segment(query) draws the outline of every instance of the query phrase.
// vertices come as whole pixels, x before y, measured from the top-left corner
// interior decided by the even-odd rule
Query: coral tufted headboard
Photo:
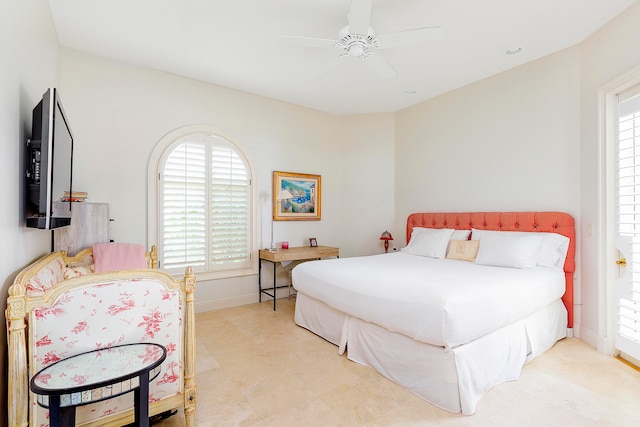
[[[564,266],[566,281],[566,289],[562,299],[568,312],[568,327],[573,328],[573,276],[575,269],[575,221],[571,215],[561,212],[459,212],[457,213],[414,213],[408,216],[406,227],[406,241],[409,241],[413,227],[440,228],[451,228],[463,230],[477,229],[511,231],[538,232],[551,232],[561,234],[569,238],[570,242]]]

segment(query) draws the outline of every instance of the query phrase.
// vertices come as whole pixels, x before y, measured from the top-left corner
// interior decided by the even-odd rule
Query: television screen
[[[71,200],[64,204],[64,208],[54,210],[54,202],[63,199],[66,192],[72,193],[73,136],[56,88],[49,88],[33,111],[32,136],[28,143],[28,159],[29,163],[27,171],[28,186],[26,226],[43,229],[53,229],[71,224]]]

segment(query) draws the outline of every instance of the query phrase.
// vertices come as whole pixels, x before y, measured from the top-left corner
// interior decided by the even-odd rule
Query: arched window
[[[165,137],[156,151],[158,157],[156,178],[156,230],[160,268],[170,273],[183,272],[185,266],[192,266],[196,272],[218,272],[251,268],[251,223],[252,181],[249,165],[241,151],[228,139],[214,133],[199,130],[172,137]]]

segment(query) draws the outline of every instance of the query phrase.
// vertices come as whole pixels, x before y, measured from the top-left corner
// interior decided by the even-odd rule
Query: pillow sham
[[[449,241],[454,231],[453,229],[432,229],[428,228],[414,227],[411,236],[409,243],[405,249],[408,253],[416,255],[441,259],[445,257]]]
[[[454,230],[454,231],[451,237],[452,240],[468,240],[471,233],[471,230]]]
[[[524,235],[520,236],[511,234],[489,234],[481,236],[479,249],[474,263],[485,265],[526,269],[534,268],[537,264],[539,251],[542,244],[542,238],[538,236]]]
[[[523,236],[527,235],[534,236],[538,236],[542,238],[542,242],[538,256],[537,265],[540,266],[563,270],[570,241],[568,237],[557,233],[539,232],[500,231],[496,230],[484,230],[472,229],[471,240],[482,240],[482,236],[493,234],[497,234]]]
[[[449,242],[449,248],[446,257],[448,259],[467,261],[471,262],[475,261],[478,252],[480,241],[478,240],[461,240],[451,239]]]
[[[85,266],[69,267],[65,268],[64,275],[64,279],[67,280],[72,278],[91,274],[94,272],[93,265],[89,266]]]

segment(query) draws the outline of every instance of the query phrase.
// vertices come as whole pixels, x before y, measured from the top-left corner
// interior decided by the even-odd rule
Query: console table
[[[272,250],[264,249],[259,251],[259,272],[258,276],[259,294],[259,302],[261,302],[263,293],[273,298],[273,310],[276,311],[276,290],[279,288],[289,287],[286,285],[276,286],[276,267],[278,262],[289,261],[296,261],[318,259],[332,257],[339,257],[339,248],[327,246],[318,246],[316,247],[291,247],[287,249],[280,249]],[[273,263],[273,286],[268,288],[262,288],[262,260]]]
[[[30,383],[31,390],[38,395],[37,400],[39,405],[49,409],[50,427],[67,426],[75,426],[75,407],[84,405],[118,396],[134,390],[135,414],[135,425],[149,427],[148,411],[149,403],[149,384],[160,372],[162,363],[166,357],[166,349],[159,344],[147,343],[139,343],[116,346],[82,353],[56,362],[44,368],[34,375]]]

